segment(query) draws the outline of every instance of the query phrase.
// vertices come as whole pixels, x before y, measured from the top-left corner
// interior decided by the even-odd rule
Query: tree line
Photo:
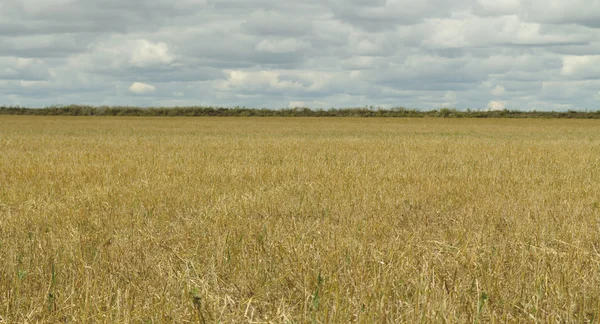
[[[590,119],[600,119],[600,111],[537,111],[501,110],[459,110],[451,108],[443,108],[435,110],[423,110],[400,107],[385,109],[370,107],[355,108],[325,109],[294,108],[278,109],[235,107],[234,108],[193,106],[189,107],[154,107],[148,108],[120,106],[101,106],[70,105],[66,106],[54,106],[43,108],[10,107],[0,106],[0,115],[66,116],[204,116],[227,117],[356,117],[431,117],[454,118],[567,118]]]

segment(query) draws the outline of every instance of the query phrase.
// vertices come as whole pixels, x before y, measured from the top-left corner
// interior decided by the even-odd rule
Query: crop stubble
[[[600,122],[585,120],[513,120],[302,118],[197,118],[39,117],[1,116],[0,121],[0,321],[201,322],[446,322],[597,321],[600,310]]]

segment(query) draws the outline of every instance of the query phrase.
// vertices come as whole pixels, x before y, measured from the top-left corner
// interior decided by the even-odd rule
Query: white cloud
[[[19,57],[15,59],[16,61],[16,67],[20,69],[26,68],[31,66],[35,64],[42,64],[42,61],[38,59],[28,58],[21,58]]]
[[[569,76],[595,74],[600,78],[600,55],[589,55],[585,56],[567,56],[563,58],[563,65],[561,71],[561,75]]]
[[[214,87],[218,90],[223,91],[237,91],[244,92],[249,91],[253,92],[257,91],[276,92],[292,91],[293,92],[309,92],[322,90],[332,78],[332,74],[328,73],[305,71],[287,71],[283,70],[271,71],[267,70],[259,71],[227,70],[223,71],[227,75],[227,80],[214,83]]]
[[[362,72],[357,70],[354,70],[350,72],[350,78],[354,79],[358,79],[362,76]]]
[[[381,34],[376,34],[361,32],[351,31],[348,37],[348,44],[350,48],[350,51],[359,55],[382,55],[388,50],[392,48],[391,44],[389,39]]]
[[[19,83],[21,87],[26,88],[32,88],[43,87],[48,86],[49,83],[46,81],[33,81],[21,80]]]
[[[489,92],[493,95],[498,97],[499,96],[503,96],[505,93],[505,87],[502,85],[498,85]]]
[[[174,95],[172,96],[179,97],[183,97],[185,94],[183,92],[178,91],[171,93]]]
[[[446,92],[443,99],[444,101],[441,105],[441,107],[446,108],[453,107],[456,105],[457,101],[457,96],[455,92],[453,91],[449,91],[447,92]]]
[[[129,88],[129,92],[136,94],[143,94],[153,92],[156,90],[156,87],[152,85],[139,82],[134,82]]]
[[[364,56],[358,55],[360,56],[353,56],[342,61],[342,66],[347,69],[356,70],[367,70],[375,67],[381,63],[382,59],[377,57],[371,56]]]
[[[174,57],[170,53],[168,46],[162,42],[155,43],[145,40],[139,40],[134,43],[134,47],[132,48],[130,60],[131,64],[142,67],[147,66],[162,64],[168,64],[174,61]]]
[[[159,66],[167,66],[175,60],[166,43],[160,42],[154,42],[146,40],[134,40],[128,39],[121,35],[112,35],[109,39],[96,42],[90,45],[91,51],[74,55],[68,58],[70,64],[78,69],[90,70],[94,71],[103,70],[107,68],[116,69],[121,69],[130,67],[145,68],[149,68]]]
[[[275,40],[265,39],[259,42],[255,47],[256,50],[260,52],[273,53],[290,53],[306,49],[310,47],[310,45],[308,42],[298,39],[289,38],[281,40]]]
[[[289,103],[288,107],[291,108],[301,108],[306,107],[306,106],[305,102],[301,101],[293,101]]]
[[[256,89],[256,90],[260,89],[264,90],[271,89],[290,90],[295,88],[298,89],[302,88],[302,84],[290,80],[284,81],[280,80],[281,73],[274,71],[253,71],[231,70],[224,71],[227,76],[227,80],[216,84],[217,89],[226,91],[229,90],[239,90],[250,89],[248,90]]]
[[[487,109],[491,111],[498,111],[506,109],[506,106],[507,102],[505,101],[490,101],[488,104]]]
[[[595,38],[588,32],[583,30],[555,29],[544,28],[542,24],[535,22],[524,21],[515,15],[484,17],[469,14],[459,18],[451,17],[427,20],[426,26],[430,31],[423,41],[424,45],[431,48],[462,48],[497,45],[502,46],[511,45],[533,45],[538,46],[543,45],[568,44],[588,42]]]

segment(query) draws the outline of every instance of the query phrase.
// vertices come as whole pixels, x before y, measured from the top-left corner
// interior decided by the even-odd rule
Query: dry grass
[[[1,116],[0,121],[0,322],[349,322],[597,322],[600,311],[600,125],[599,121],[547,120],[342,119],[90,118]]]

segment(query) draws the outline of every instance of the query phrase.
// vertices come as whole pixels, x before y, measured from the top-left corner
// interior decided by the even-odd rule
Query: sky
[[[187,106],[191,105],[268,108],[307,107],[311,108],[374,107],[390,108],[399,106],[429,110],[446,107],[462,109],[574,110],[600,110],[600,0],[267,0],[0,0],[0,104],[33,107],[74,104],[152,106]]]

